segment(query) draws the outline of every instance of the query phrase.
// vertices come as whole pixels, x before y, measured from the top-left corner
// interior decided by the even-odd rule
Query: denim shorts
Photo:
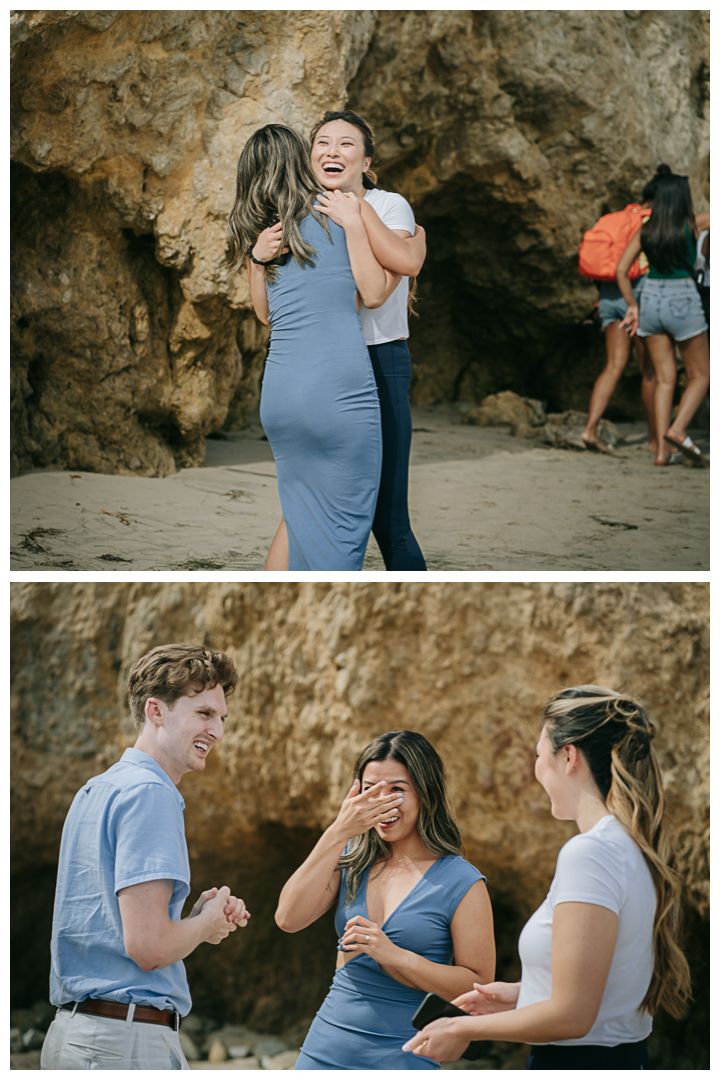
[[[643,289],[640,311],[638,335],[642,337],[663,334],[669,335],[676,341],[681,342],[696,336],[708,328],[700,297],[694,280],[690,277],[677,279],[649,279]]]
[[[624,320],[627,310],[627,305],[617,284],[610,282],[601,282],[598,306],[598,313],[603,331],[611,322]],[[634,296],[639,303],[641,293],[646,281],[646,275],[636,280],[632,285]]]

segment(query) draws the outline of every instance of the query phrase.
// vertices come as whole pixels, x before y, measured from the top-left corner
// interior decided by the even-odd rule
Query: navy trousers
[[[408,474],[412,427],[409,399],[411,365],[409,349],[406,340],[397,340],[368,347],[378,389],[381,413],[382,442],[383,446],[381,480],[372,531],[378,544],[387,570],[400,571],[408,570],[425,571],[427,567],[421,551],[410,525],[408,510]]]
[[[575,1045],[565,1046],[549,1044],[531,1046],[527,1069],[555,1070],[637,1070],[650,1068],[646,1039],[639,1042],[619,1044],[613,1047],[601,1045]]]

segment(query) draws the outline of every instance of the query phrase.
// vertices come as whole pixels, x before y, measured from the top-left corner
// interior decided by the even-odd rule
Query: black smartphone
[[[428,993],[412,1017],[411,1022],[416,1029],[421,1029],[431,1022],[440,1018],[470,1015],[435,993]],[[485,1047],[485,1041],[474,1041],[469,1043],[468,1047],[463,1053],[462,1058],[472,1060],[478,1059]]]

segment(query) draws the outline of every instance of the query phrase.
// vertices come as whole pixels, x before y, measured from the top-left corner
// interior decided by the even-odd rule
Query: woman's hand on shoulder
[[[282,241],[282,223],[279,222],[274,225],[262,231],[252,248],[252,254],[257,261],[261,262],[269,262],[278,254]],[[282,253],[286,253],[290,248],[286,247],[282,249]]]
[[[472,1015],[486,1015],[515,1009],[519,995],[521,983],[492,982],[486,984],[474,983],[474,990],[453,1000],[453,1004]]]
[[[316,211],[323,213],[340,226],[346,229],[348,225],[361,223],[361,202],[354,193],[344,193],[337,191],[329,191],[318,194],[314,207]]]
[[[402,793],[397,792],[383,793],[388,786],[382,781],[360,794],[360,782],[356,779],[342,804],[336,820],[331,828],[346,841],[363,834],[373,828],[394,809],[403,803]]]

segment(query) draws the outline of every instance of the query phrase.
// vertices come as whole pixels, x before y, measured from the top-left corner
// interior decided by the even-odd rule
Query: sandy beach
[[[410,515],[430,571],[705,571],[709,570],[709,471],[677,465],[665,469],[654,467],[641,424],[618,424],[627,443],[610,456],[550,448],[511,436],[506,428],[463,425],[461,406],[439,405],[413,411],[414,430],[410,480]],[[244,431],[208,441],[205,465],[161,479],[52,471],[27,472],[11,481],[11,571],[260,571],[280,517],[272,453],[257,420]],[[383,570],[382,560],[372,536],[363,569]],[[709,445],[695,432],[695,440],[705,452]]]

